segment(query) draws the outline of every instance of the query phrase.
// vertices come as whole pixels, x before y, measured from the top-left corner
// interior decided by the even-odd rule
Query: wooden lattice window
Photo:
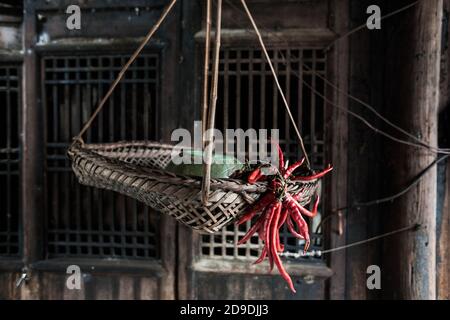
[[[104,94],[128,58],[127,54],[75,54],[43,55],[41,66],[43,79],[42,86],[42,98],[45,110],[46,123],[47,172],[46,177],[47,199],[46,203],[47,221],[47,254],[49,258],[73,256],[84,257],[109,257],[138,259],[159,258],[159,215],[154,213],[147,207],[136,201],[112,192],[81,186],[71,171],[66,152],[73,136],[78,133],[82,125],[92,113],[98,101]],[[86,142],[110,142],[124,140],[157,139],[158,117],[159,73],[160,61],[159,54],[147,53],[141,55],[131,67],[87,135]]]
[[[19,170],[21,154],[19,135],[20,135],[19,128],[21,110],[20,107],[20,79],[21,67],[18,65],[2,63],[0,66],[0,191],[0,256],[12,257],[20,254],[19,242],[20,198],[20,170]]]
[[[217,111],[216,127],[222,130],[229,128],[256,129],[269,128],[279,128],[280,145],[291,162],[301,157],[296,136],[285,110],[268,65],[265,61],[261,49],[231,47],[222,49],[220,57],[219,92]],[[292,113],[300,126],[313,167],[324,168],[325,114],[325,105],[324,100],[311,92],[311,87],[322,95],[326,95],[324,81],[316,75],[326,76],[326,57],[323,50],[318,48],[285,47],[283,48],[270,48],[269,53],[290,105]],[[253,259],[259,255],[263,245],[255,235],[247,244],[238,247],[236,244],[250,227],[250,222],[245,226],[230,225],[215,235],[202,235],[201,240],[201,256],[205,258],[222,259]],[[303,250],[304,242],[293,237],[285,228],[281,233],[282,240],[287,251],[296,253]],[[311,235],[311,250],[321,250],[323,245],[322,233],[318,232]],[[322,215],[318,214],[314,220],[309,222],[311,231],[315,231]]]

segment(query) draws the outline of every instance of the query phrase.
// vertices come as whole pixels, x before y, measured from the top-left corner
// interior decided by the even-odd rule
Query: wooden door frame
[[[22,121],[23,135],[23,158],[21,166],[22,174],[22,185],[23,257],[23,267],[27,270],[30,280],[20,288],[20,298],[25,299],[39,299],[43,290],[42,286],[48,283],[41,279],[47,275],[65,273],[67,266],[71,264],[79,265],[83,269],[95,274],[108,274],[119,277],[125,275],[148,277],[157,277],[159,289],[158,298],[163,299],[175,299],[175,257],[176,227],[172,218],[166,215],[162,216],[160,222],[160,249],[161,255],[159,261],[133,261],[127,260],[111,262],[100,259],[84,259],[78,258],[56,259],[45,259],[44,247],[45,225],[45,205],[44,201],[45,183],[45,167],[46,141],[44,135],[45,116],[40,98],[39,61],[40,57],[39,50],[47,50],[43,47],[37,48],[37,13],[58,10],[73,3],[73,1],[62,0],[58,3],[41,1],[26,0],[23,30],[24,61],[23,66],[23,103],[22,107],[23,115]],[[160,123],[170,123],[174,120],[170,111],[176,102],[173,96],[178,54],[178,41],[180,30],[179,8],[177,6],[162,27],[167,38],[167,47],[162,49],[161,70],[165,71],[161,78]],[[81,9],[104,8],[113,8],[118,9],[124,7],[123,1],[116,1],[107,5],[103,3],[91,4],[80,3]],[[159,1],[138,0],[125,4],[126,7],[134,6],[138,7],[149,6],[161,9],[166,1]],[[171,126],[161,126],[160,134],[161,140],[166,141],[170,138]],[[50,46],[50,50],[59,50],[58,46]],[[63,298],[61,295],[54,298]],[[138,45],[139,39],[135,40]]]
[[[325,192],[331,195],[327,204],[330,215],[333,209],[343,207],[347,202],[347,177],[348,155],[347,151],[348,141],[348,116],[328,103],[327,110],[327,126],[329,130],[328,139],[328,157],[332,162],[334,168]],[[328,86],[327,95],[331,101],[344,110],[348,109],[348,100],[344,93],[348,91],[349,46],[347,39],[341,39],[335,42],[329,53],[328,76],[329,80],[340,88],[340,92]],[[328,264],[335,274],[328,280],[327,299],[345,299],[346,255],[346,250],[333,252],[329,255]],[[343,0],[337,1],[329,0],[330,15],[329,27],[337,35],[343,34],[348,30],[349,22],[349,0]],[[345,244],[346,234],[346,212],[340,212],[331,219],[326,227],[328,237],[327,248],[335,248]]]
[[[332,208],[336,208],[340,204],[345,204],[347,199],[347,148],[348,134],[347,115],[327,103],[326,111],[327,147],[326,151],[327,159],[331,159],[334,167],[333,174],[327,181],[325,191],[333,196],[327,198],[326,207],[329,215]],[[214,270],[214,266],[208,267],[203,265],[199,266],[198,261],[200,254],[200,235],[181,225],[177,228],[179,236],[178,243],[179,250],[178,259],[178,290],[180,299],[196,299],[196,272],[219,272],[219,270]],[[329,254],[327,261],[331,274],[324,270],[310,269],[306,266],[299,264],[299,268],[294,272],[300,274],[314,274],[318,277],[328,278],[325,295],[326,299],[345,299],[345,263],[346,255],[344,251]],[[327,31],[337,35],[347,30],[349,14],[349,5],[348,0],[337,1],[333,0],[328,0],[329,14],[328,31],[318,30],[314,41],[314,34],[305,33],[304,43],[315,43],[323,37],[322,41],[327,41]],[[339,42],[328,52],[327,77],[332,83],[339,84],[340,89],[346,92],[348,87],[348,42],[344,40]],[[335,247],[345,243],[345,229],[346,223],[345,215],[331,219],[326,229],[326,247]],[[327,98],[342,108],[347,108],[347,101],[344,95],[338,93],[327,86]],[[227,266],[225,273],[251,274],[248,268],[239,268],[231,263],[223,263]],[[196,87],[197,97],[195,101],[199,107],[199,87]],[[223,41],[226,45],[228,40],[233,43],[237,40],[224,37]],[[201,119],[198,111],[193,119]],[[255,272],[265,274],[262,270]],[[194,69],[193,74],[199,74]]]
[[[21,236],[23,233],[22,227],[23,213],[21,195],[19,195],[17,204],[19,229],[18,239],[19,251],[18,256],[8,257],[0,257],[0,286],[2,298],[10,297],[14,299],[20,299],[20,293],[15,288],[15,282],[20,276],[24,266],[23,255],[23,240]],[[0,62],[8,64],[13,64],[19,66],[20,72],[23,72],[23,55],[20,50],[6,50],[0,49]],[[19,117],[18,121],[19,131],[22,132],[22,125],[21,121],[22,117],[22,109],[21,111],[23,97],[20,95],[23,91],[23,75],[19,72],[19,79],[20,79],[18,95],[19,95],[18,107]],[[19,138],[20,157],[22,157],[23,151],[22,143]],[[19,179],[23,176],[21,165],[19,162]]]

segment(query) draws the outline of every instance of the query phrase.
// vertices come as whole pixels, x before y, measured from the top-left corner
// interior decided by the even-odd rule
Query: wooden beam
[[[437,114],[439,98],[440,57],[441,45],[442,15],[443,0],[421,1],[383,26],[389,37],[387,49],[386,102],[393,121],[431,145],[437,145]],[[421,229],[400,234],[385,241],[384,246],[382,270],[382,296],[387,299],[436,299],[436,218],[437,176],[435,167],[429,171],[415,188],[389,206],[384,219],[384,228],[388,231],[418,223],[422,225]],[[396,143],[390,146],[386,159],[388,169],[385,175],[394,190],[399,191],[435,159],[436,155],[425,150]],[[412,1],[390,1],[393,6],[389,11],[407,4]]]
[[[268,275],[267,271],[269,267],[268,261],[261,264],[255,265],[248,263],[244,263],[241,261],[226,261],[219,259],[202,259],[195,262],[192,267],[193,271],[198,272],[203,272],[225,274],[235,274],[258,275]],[[313,263],[306,263],[302,264],[298,263],[286,263],[285,266],[286,271],[292,276],[308,276],[316,278],[328,278],[334,275],[332,270],[320,263],[315,264]],[[274,272],[275,276],[278,273]]]
[[[35,50],[36,38],[36,17],[33,0],[26,0],[25,7],[23,33],[23,43],[24,53],[23,64],[22,127],[22,147],[21,181],[23,252],[23,259],[25,266],[29,269],[31,264],[43,258],[43,244],[44,208],[44,184],[45,151],[43,147],[44,135],[44,126],[43,113],[38,98],[37,76],[39,67]],[[36,299],[39,289],[38,281],[34,274],[30,274],[31,280],[21,287],[21,299]]]
[[[348,118],[346,114],[333,106],[326,104],[326,127],[330,129],[327,135],[327,159],[331,159],[334,168],[333,173],[325,185],[326,194],[329,195],[326,206],[327,210],[341,207],[347,203],[347,176],[348,160],[347,155],[348,133]],[[326,91],[329,99],[342,108],[347,109],[348,99],[342,92],[348,91],[348,67],[349,63],[348,48],[348,39],[342,39],[334,45],[328,55],[327,77],[333,83],[339,84],[342,93],[327,86]],[[345,289],[346,251],[337,251],[330,254],[328,262],[329,266],[335,273],[329,280],[327,284],[327,299],[345,299]],[[337,34],[342,34],[348,30],[348,24],[349,4],[348,0],[329,1],[330,28]],[[327,240],[327,248],[334,248],[346,244],[346,222],[345,211],[341,214],[334,215],[327,227],[326,232],[329,236]],[[327,215],[332,213],[327,211]]]
[[[348,126],[348,191],[348,203],[351,204],[357,201],[365,201],[377,198],[384,194],[380,187],[382,179],[380,169],[383,158],[381,151],[381,143],[386,141],[362,123],[350,118]],[[354,34],[349,39],[349,92],[360,99],[369,103],[382,113],[383,99],[382,95],[384,83],[382,70],[386,61],[378,58],[384,53],[384,38],[382,32],[365,30]],[[367,244],[349,248],[346,252],[346,299],[378,299],[380,293],[379,290],[368,290],[366,285],[367,273],[367,267],[371,265],[380,265],[382,243],[378,240]],[[346,242],[351,243],[366,239],[382,233],[380,226],[380,206],[371,206],[370,207],[354,208],[347,210],[347,231]],[[352,0],[350,6],[350,30],[365,23],[367,19],[366,10],[371,4],[379,5],[384,8],[381,1],[367,0]],[[358,113],[368,119],[373,119],[373,113],[366,110],[358,103],[353,100],[349,100],[349,109]],[[361,183],[364,181],[370,181],[370,183]]]

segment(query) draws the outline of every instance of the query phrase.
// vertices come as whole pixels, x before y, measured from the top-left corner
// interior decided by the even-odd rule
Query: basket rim
[[[184,149],[183,147],[179,147],[166,143],[149,140],[140,140],[122,141],[106,143],[87,143],[77,140],[70,145],[67,154],[74,164],[74,159],[84,155],[90,158],[96,158],[102,162],[111,162],[114,160],[130,167],[140,168],[139,165],[127,163],[101,154],[97,151],[105,151],[117,148],[123,148],[154,147],[167,150],[173,150],[177,148]],[[226,189],[240,193],[265,193],[269,187],[267,181],[263,181],[252,184],[240,179],[226,178],[211,179],[211,189]],[[146,173],[154,172],[160,176],[167,176],[168,179],[174,179],[187,180],[191,184],[201,186],[201,177],[190,176],[177,174],[163,169],[146,169]],[[288,183],[291,185],[308,185],[317,184],[318,178],[307,182],[290,180]],[[149,178],[151,175],[142,175],[143,178]],[[142,174],[135,173],[136,176]]]

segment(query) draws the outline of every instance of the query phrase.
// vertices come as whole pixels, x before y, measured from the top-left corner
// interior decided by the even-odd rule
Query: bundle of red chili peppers
[[[305,240],[304,252],[306,252],[310,244],[310,239],[308,225],[303,216],[312,217],[316,216],[319,202],[319,196],[316,197],[312,211],[306,209],[298,202],[302,194],[291,195],[287,190],[287,183],[289,180],[298,181],[310,181],[318,179],[322,177],[332,170],[331,166],[321,172],[306,176],[301,175],[293,176],[294,171],[303,165],[305,158],[285,168],[284,156],[282,150],[278,146],[279,163],[278,172],[270,182],[270,190],[265,194],[241,217],[237,223],[239,225],[249,221],[261,212],[253,225],[242,239],[238,243],[239,245],[245,243],[257,232],[264,245],[261,255],[255,264],[261,263],[264,259],[268,258],[271,272],[275,264],[292,291],[296,292],[291,278],[284,268],[279,256],[284,250],[284,245],[280,243],[279,230],[286,223],[289,231],[295,237],[299,239]],[[260,180],[267,178],[260,167],[251,172],[247,179],[249,183],[255,183]],[[297,225],[298,231],[294,225]]]

